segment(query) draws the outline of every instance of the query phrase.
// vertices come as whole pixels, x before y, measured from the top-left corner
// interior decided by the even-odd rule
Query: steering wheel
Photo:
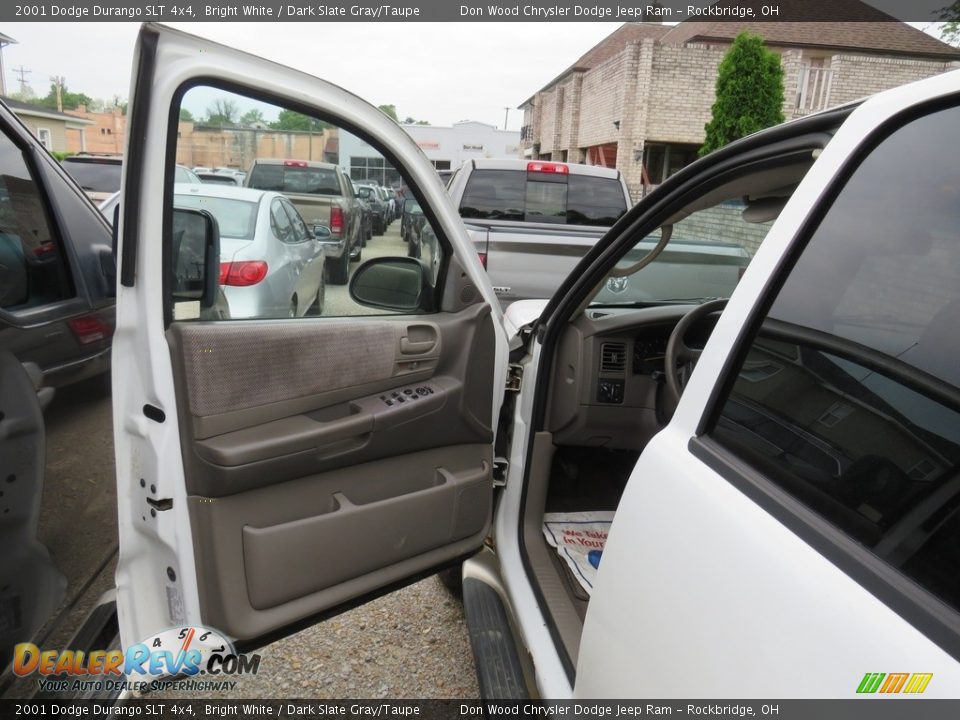
[[[727,304],[727,299],[723,298],[701,304],[684,315],[674,328],[668,340],[664,361],[667,389],[673,404],[679,402],[684,387],[691,372],[702,351],[688,346],[685,341],[685,335],[696,322],[711,314],[722,310]]]

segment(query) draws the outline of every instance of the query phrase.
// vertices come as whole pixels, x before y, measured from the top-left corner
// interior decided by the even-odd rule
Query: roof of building
[[[960,59],[960,48],[953,47],[859,0],[780,0],[780,12],[789,12],[790,22],[727,21],[711,22],[688,20],[673,27],[660,39],[663,44],[680,44],[698,42],[712,42],[729,43],[740,33],[746,31],[763,37],[767,45],[810,47],[898,55],[945,60]],[[755,6],[758,11],[762,3],[757,0],[737,0],[736,5],[744,7]],[[716,5],[734,4],[728,0],[723,0]]]
[[[547,90],[575,70],[588,70],[614,57],[625,49],[628,43],[649,38],[664,44],[707,43],[730,43],[740,33],[746,31],[763,37],[768,45],[787,47],[807,47],[891,55],[903,55],[926,59],[949,60],[960,59],[960,48],[953,47],[859,0],[779,0],[781,16],[789,12],[790,22],[725,20],[717,22],[690,20],[671,26],[654,23],[626,23],[601,41],[537,92]],[[769,5],[769,0],[718,0],[717,6],[753,7],[758,17],[760,5]],[[534,100],[532,96],[520,104],[521,108]]]
[[[0,100],[11,110],[18,115],[26,115],[64,121],[71,124],[84,125],[89,125],[94,124],[92,121],[62,112],[56,110],[48,107],[35,105],[11,99],[3,96]]]
[[[652,39],[656,40],[664,36],[672,28],[658,23],[625,23],[584,54],[540,90],[546,89],[554,85],[575,70],[588,70],[598,66],[622,52],[628,43],[645,39]],[[531,100],[533,96],[519,106],[521,107]]]

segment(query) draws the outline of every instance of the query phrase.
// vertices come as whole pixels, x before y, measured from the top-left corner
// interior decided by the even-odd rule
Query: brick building
[[[86,106],[80,105],[76,109],[68,111],[70,115],[78,117],[91,122],[86,127],[75,129],[68,129],[66,134],[67,150],[72,153],[87,152],[91,153],[120,154],[124,152],[127,119],[121,108],[113,107],[103,112],[97,112],[89,111]]]
[[[626,23],[519,106],[525,112],[520,145],[525,157],[603,165],[620,169],[636,198],[693,160],[703,142],[714,99],[717,68],[736,35],[745,30],[764,38],[768,47],[781,56],[785,89],[784,116],[790,119],[856,99],[884,89],[960,67],[960,51],[854,0],[832,0],[833,7],[840,7],[858,17],[873,18],[868,22],[685,22],[672,26],[650,23]]]

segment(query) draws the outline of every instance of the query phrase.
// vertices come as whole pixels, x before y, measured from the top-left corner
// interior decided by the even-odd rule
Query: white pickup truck
[[[515,160],[474,160],[464,163],[448,183],[448,191],[464,222],[503,308],[518,300],[550,298],[581,259],[631,207],[629,190],[620,172],[610,168],[558,162]],[[698,297],[725,297],[733,290],[751,255],[739,242],[723,242],[710,226],[674,236],[667,252],[658,256],[655,268],[631,282],[610,282],[607,294],[612,302],[637,302],[660,297],[669,288],[681,285]],[[655,247],[655,242],[642,248],[645,252]]]
[[[349,92],[295,70],[163,26],[145,25],[138,44],[131,107],[128,160],[120,222],[117,330],[113,358],[113,407],[119,528],[116,595],[121,644],[171,658],[183,635],[251,649],[463,558],[464,603],[482,691],[486,697],[603,698],[850,698],[960,697],[960,196],[960,72],[945,74],[753,135],[692,163],[633,208],[585,257],[550,300],[514,303],[504,314],[442,183],[416,143],[388,117]],[[351,298],[382,313],[359,316],[204,321],[195,316],[216,297],[217,227],[200,215],[188,240],[209,261],[181,282],[171,250],[172,201],[173,142],[182,88],[201,82],[295,108],[332,123],[342,118],[400,171],[437,234],[441,254],[435,274],[414,257],[378,257],[357,268],[350,281]],[[662,297],[620,307],[600,297],[607,287],[649,271],[648,257],[666,252],[684,224],[713,223],[717,206],[742,229],[770,226],[729,300],[677,302],[692,292],[680,282]],[[588,561],[573,563],[554,546],[568,533]],[[602,527],[566,533],[558,528],[580,522]]]

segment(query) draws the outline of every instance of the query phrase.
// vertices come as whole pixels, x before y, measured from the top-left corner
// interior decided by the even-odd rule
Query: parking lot
[[[476,697],[478,693],[470,649],[460,604],[434,576],[261,649],[262,661],[258,675],[241,678],[235,690],[205,697],[392,697]],[[40,535],[58,569],[66,575],[67,586],[61,614],[48,628],[50,646],[61,646],[112,584],[116,558],[117,528],[109,381],[104,377],[59,390],[47,414],[47,462]],[[383,236],[373,238],[363,250],[363,259],[385,255],[406,255],[397,220]],[[325,315],[348,314],[363,311],[349,299],[346,285],[328,287]],[[197,697],[196,691],[164,694],[168,697]]]

